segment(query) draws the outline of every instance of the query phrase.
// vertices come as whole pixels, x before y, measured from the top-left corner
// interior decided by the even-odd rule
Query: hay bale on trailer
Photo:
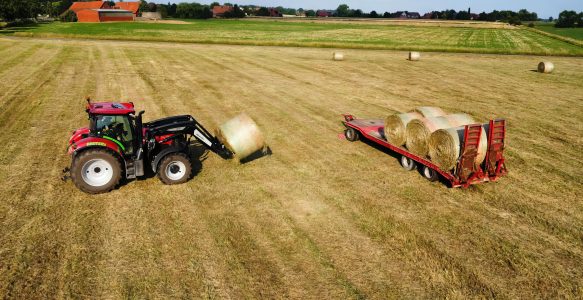
[[[333,55],[333,60],[336,61],[343,61],[344,59],[344,54],[340,52],[334,52]]]
[[[419,61],[420,59],[420,53],[418,52],[409,52],[409,55],[408,60],[411,61]]]
[[[461,114],[456,114],[444,116],[423,118],[421,119],[413,120],[406,126],[406,146],[409,151],[420,156],[427,156],[429,152],[429,148],[428,144],[430,136],[432,133],[440,129],[445,129],[475,123],[475,121],[469,115]]]
[[[235,155],[240,160],[241,160],[261,150],[265,147],[265,140],[263,135],[254,121],[250,117],[245,114],[241,114],[219,126],[216,135],[220,142],[227,146]]]
[[[406,140],[406,127],[409,122],[413,120],[423,118],[423,115],[417,112],[412,112],[408,113],[396,114],[388,116],[385,120],[384,134],[387,141],[394,145],[401,146],[405,144]]]
[[[540,62],[538,65],[538,72],[543,73],[551,73],[554,69],[554,65],[552,62],[548,62]]]
[[[461,154],[461,146],[464,142],[464,138],[465,126],[437,130],[431,134],[428,144],[429,146],[429,156],[431,160],[442,169],[448,171],[454,169]],[[483,125],[479,143],[478,152],[476,159],[474,163],[477,167],[484,161],[487,150],[487,135]]]
[[[419,107],[412,111],[415,112],[419,113],[424,117],[437,117],[446,115],[446,114],[441,108],[428,106],[422,106],[424,107]]]

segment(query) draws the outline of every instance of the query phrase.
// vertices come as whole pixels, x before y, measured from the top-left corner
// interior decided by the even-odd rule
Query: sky
[[[291,1],[293,0],[220,0],[219,3],[227,2],[235,4],[253,4],[262,6],[273,7],[280,6],[293,8],[316,9],[335,9],[340,4],[346,4],[355,9],[359,8],[366,12],[374,10],[378,12],[383,12],[387,11],[391,12],[405,10],[423,13],[435,10],[453,9],[458,10],[467,10],[469,6],[472,12],[477,13],[484,11],[488,12],[494,10],[512,10],[516,11],[523,8],[537,13],[540,18],[557,17],[560,12],[564,10],[574,10],[578,12],[583,11],[583,0],[476,0],[472,1],[466,0],[408,0],[410,1],[380,0],[323,0],[319,1],[301,0]],[[209,4],[214,1],[202,0],[154,0],[154,2],[160,3],[177,2],[196,2],[205,4]]]

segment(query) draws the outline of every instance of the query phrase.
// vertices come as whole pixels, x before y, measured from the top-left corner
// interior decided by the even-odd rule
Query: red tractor
[[[190,141],[194,137],[209,149],[225,158],[231,157],[233,153],[191,116],[187,115],[175,116],[144,123],[142,121],[143,110],[136,114],[133,103],[117,103],[113,102],[93,103],[88,99],[86,111],[89,117],[89,126],[75,130],[69,140],[68,154],[72,156],[71,168],[64,170],[70,172],[70,177],[76,186],[83,191],[92,194],[107,192],[116,187],[122,178],[133,179],[150,171],[157,175],[164,184],[177,184],[185,182],[190,178],[192,171],[192,166],[189,154]]]

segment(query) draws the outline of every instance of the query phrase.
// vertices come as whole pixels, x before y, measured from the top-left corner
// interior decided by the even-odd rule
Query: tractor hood
[[[68,142],[68,146],[70,146],[80,140],[88,136],[89,134],[89,128],[87,127],[82,127],[72,132],[72,134]]]

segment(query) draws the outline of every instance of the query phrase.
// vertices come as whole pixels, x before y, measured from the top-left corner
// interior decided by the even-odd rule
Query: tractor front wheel
[[[108,192],[114,188],[119,183],[121,176],[121,168],[119,160],[111,152],[104,149],[91,149],[76,155],[72,163],[71,170],[71,178],[75,185],[81,190],[90,194],[95,194]]]
[[[168,185],[184,183],[190,178],[192,171],[191,161],[187,155],[183,153],[173,153],[164,157],[160,163],[158,170],[158,177],[163,183]]]

